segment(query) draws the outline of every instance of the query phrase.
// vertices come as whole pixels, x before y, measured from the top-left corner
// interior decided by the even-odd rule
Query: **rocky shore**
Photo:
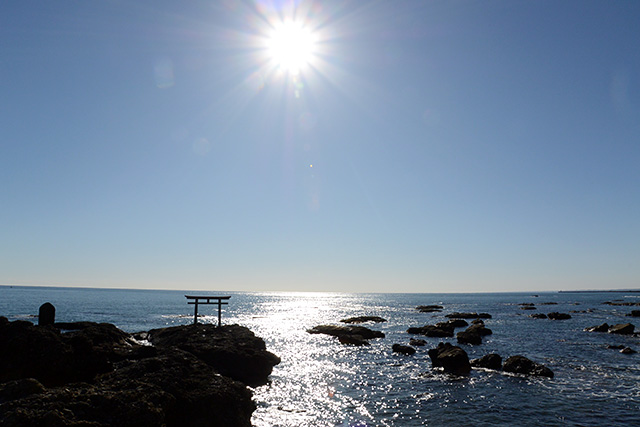
[[[218,327],[200,324],[157,329],[137,334],[129,334],[110,324],[85,322],[38,326],[26,321],[9,322],[4,316],[0,319],[0,426],[200,426],[211,425],[248,426],[255,407],[249,387],[267,383],[269,374],[280,359],[266,350],[264,341],[245,327],[234,325]]]

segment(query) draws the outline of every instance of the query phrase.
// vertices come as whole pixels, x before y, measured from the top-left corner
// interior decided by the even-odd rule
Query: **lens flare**
[[[267,50],[270,58],[280,69],[293,75],[299,74],[301,70],[311,62],[315,53],[316,38],[311,31],[300,22],[292,21],[286,21],[275,26],[267,41]]]

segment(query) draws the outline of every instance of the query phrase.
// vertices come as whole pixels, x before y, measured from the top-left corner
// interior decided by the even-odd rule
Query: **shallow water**
[[[640,301],[637,294],[611,293],[545,293],[535,297],[530,294],[353,294],[317,293],[225,293],[232,295],[230,305],[224,308],[223,322],[245,325],[266,340],[268,349],[282,358],[282,363],[274,368],[270,384],[254,389],[257,409],[253,417],[254,426],[374,426],[463,425],[483,426],[504,425],[640,425],[640,381],[639,354],[627,355],[605,348],[609,344],[622,344],[640,351],[640,338],[583,332],[583,328],[604,323],[634,323],[633,319],[625,316],[633,308],[602,305],[611,300]],[[0,314],[13,320],[19,318],[33,319],[41,303],[49,301],[56,305],[56,320],[110,322],[129,332],[191,323],[193,306],[187,306],[183,291],[156,291],[50,288],[0,287]],[[427,350],[442,342],[441,338],[425,338],[429,344],[410,357],[391,353],[392,343],[409,343],[407,328],[445,320],[444,314],[454,311],[488,312],[494,317],[485,323],[494,332],[478,346],[462,345],[471,358],[494,352],[505,358],[518,353],[549,367],[555,372],[555,379],[529,379],[476,369],[466,378],[453,378],[432,369]],[[377,315],[389,320],[385,323],[364,325],[385,332],[386,338],[373,340],[370,347],[344,346],[330,336],[308,334],[305,330],[319,324],[338,323],[340,319],[358,315]],[[529,318],[530,313],[585,311],[572,314],[572,319],[560,321]],[[444,313],[417,313],[415,306],[441,303],[445,308]],[[216,306],[201,306],[204,322],[217,322]],[[518,303],[535,302],[537,311],[523,311]],[[539,305],[544,302],[554,302],[558,305]]]

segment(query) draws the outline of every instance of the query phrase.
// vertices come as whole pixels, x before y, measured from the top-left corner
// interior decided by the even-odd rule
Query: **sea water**
[[[605,305],[604,301],[640,302],[638,293],[575,293],[407,294],[289,293],[205,292],[207,295],[232,295],[228,305],[223,308],[222,323],[247,326],[266,341],[268,350],[281,357],[282,362],[274,368],[270,384],[253,389],[257,407],[252,419],[254,426],[463,426],[528,425],[561,426],[640,425],[640,353],[628,355],[606,348],[610,344],[627,346],[640,351],[640,341],[637,337],[585,332],[583,328],[604,323],[634,323],[634,319],[626,316],[634,307]],[[193,323],[193,305],[188,305],[184,294],[200,294],[204,292],[95,289],[0,286],[0,314],[12,320],[20,319],[33,320],[41,303],[50,302],[56,307],[56,321],[81,321],[109,322],[128,332]],[[554,370],[555,378],[526,378],[485,370],[473,370],[467,378],[452,377],[432,368],[427,351],[442,341],[455,342],[455,338],[424,338],[429,343],[410,357],[394,353],[390,350],[394,343],[408,344],[407,328],[446,320],[444,315],[453,311],[486,312],[493,316],[485,323],[493,332],[478,346],[462,345],[472,359],[490,353],[499,353],[504,359],[512,355],[523,355]],[[361,315],[383,316],[387,322],[365,326],[385,332],[386,338],[371,340],[371,346],[359,347],[340,344],[334,337],[308,334],[306,330],[318,324],[339,324],[340,319]],[[217,306],[199,306],[200,322],[217,323]],[[547,313],[554,311],[570,313],[573,318],[566,320],[532,319],[530,313]],[[432,304],[445,306],[442,313],[419,313],[414,307]],[[537,310],[521,310],[520,303],[535,303]]]

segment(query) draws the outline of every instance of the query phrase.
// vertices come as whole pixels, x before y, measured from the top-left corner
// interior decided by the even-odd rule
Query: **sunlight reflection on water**
[[[466,425],[483,426],[525,424],[533,420],[537,425],[640,425],[640,354],[625,355],[606,347],[611,344],[622,345],[640,350],[639,337],[585,332],[583,328],[607,322],[611,324],[629,322],[628,309],[603,305],[611,294],[546,294],[538,300],[527,294],[374,294],[246,293],[236,292],[222,313],[223,324],[240,324],[249,328],[266,342],[267,349],[282,358],[282,363],[274,368],[270,384],[253,389],[257,408],[252,419],[254,426],[373,426]],[[184,299],[184,292],[53,288],[5,288],[0,303],[0,312],[11,319],[32,319],[41,301],[51,301],[56,307],[58,321],[96,321],[113,323],[128,332],[191,323],[193,310]],[[392,343],[408,343],[407,328],[444,321],[444,314],[455,311],[490,312],[494,317],[485,323],[494,332],[478,346],[462,345],[472,359],[493,352],[505,357],[521,354],[550,367],[555,372],[555,379],[524,378],[485,370],[473,370],[467,378],[452,378],[433,368],[426,352],[444,339],[426,337],[427,345],[409,357],[391,353]],[[385,338],[372,340],[368,347],[344,346],[331,336],[307,334],[306,330],[319,324],[339,324],[340,319],[360,315],[382,316],[389,322],[364,325],[385,333]],[[540,303],[549,299],[559,304],[551,308],[538,303],[540,312],[570,312],[579,301],[581,311],[566,321],[534,320],[517,305],[527,301]],[[200,322],[217,324],[217,308],[203,305]],[[414,307],[429,304],[445,305],[444,313],[418,313]],[[444,340],[455,343],[455,337]]]

